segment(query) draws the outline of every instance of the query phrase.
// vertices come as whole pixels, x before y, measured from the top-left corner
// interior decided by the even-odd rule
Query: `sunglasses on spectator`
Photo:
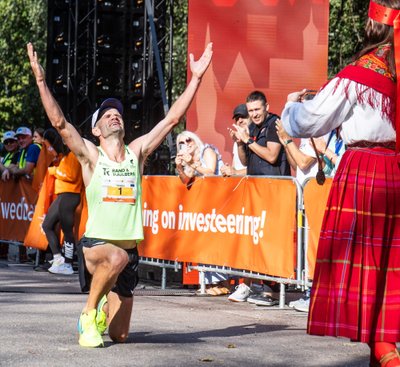
[[[192,142],[193,141],[192,139],[188,137],[189,138],[184,139],[184,140],[179,142],[178,144],[186,144],[186,145]]]
[[[18,142],[15,140],[6,140],[5,142],[4,140],[4,145],[8,145],[13,144]]]
[[[17,139],[20,140],[24,140],[29,136],[27,135],[23,135],[21,134],[17,136]]]

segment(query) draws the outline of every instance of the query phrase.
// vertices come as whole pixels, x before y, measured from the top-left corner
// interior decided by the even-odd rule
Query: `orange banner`
[[[40,190],[34,213],[32,217],[32,222],[27,229],[25,238],[24,239],[24,245],[30,247],[36,248],[40,250],[46,250],[48,246],[48,242],[42,227],[46,214],[52,202],[55,200],[56,196],[54,193],[54,176],[46,173],[42,184]],[[77,240],[84,234],[87,217],[87,207],[85,195],[82,192],[81,197],[81,202],[76,210],[74,232]],[[63,235],[61,231],[60,241],[62,242]]]
[[[24,245],[30,247],[36,248],[42,250],[46,250],[48,245],[46,237],[44,232],[42,229],[42,224],[44,220],[46,214],[52,202],[55,198],[54,191],[54,176],[46,173],[40,189],[38,199],[36,205],[34,214],[32,218],[32,221],[26,233],[24,240]]]
[[[308,270],[308,279],[313,279],[315,265],[320,232],[328,198],[332,183],[332,178],[327,178],[324,185],[318,185],[315,178],[313,178],[306,183],[303,193],[304,207],[305,212],[308,223],[308,227],[306,232],[308,244],[307,252]]]
[[[196,132],[205,142],[216,145],[225,160],[231,161],[232,141],[226,129],[232,124],[232,112],[235,106],[244,102],[249,93],[254,90],[260,90],[266,94],[270,107],[270,111],[280,115],[289,93],[303,88],[317,89],[327,81],[328,49],[329,0],[292,0],[288,1],[268,0],[190,0],[188,16],[188,52],[194,54],[197,59],[208,42],[213,42],[213,59],[208,71],[203,78],[202,84],[187,114],[187,129]]]
[[[276,179],[256,177],[236,177],[226,178],[218,177],[198,178],[190,188],[184,186],[176,176],[144,176],[143,181],[143,221],[146,239],[139,245],[140,256],[183,262],[191,262],[224,266],[247,270],[287,278],[294,277],[296,250],[295,236],[296,228],[296,186],[292,179]],[[42,186],[31,225],[25,239],[25,245],[41,249],[47,248],[47,242],[41,227],[49,202],[50,183],[47,176]],[[84,200],[81,219],[75,228],[82,235],[87,217],[86,204]]]
[[[22,242],[27,231],[33,216],[35,208],[35,204],[37,197],[37,193],[32,188],[31,182],[22,177],[17,181],[12,180],[5,182],[1,182],[0,187],[0,232],[2,240],[15,241]]]
[[[234,177],[228,178],[216,177],[200,178],[188,189],[175,177],[145,176],[143,180],[143,215],[145,234],[145,239],[139,246],[139,252],[141,256],[177,261],[211,264],[248,270],[281,277],[290,278],[294,276],[296,249],[294,234],[296,230],[296,186],[292,180],[248,177]]]

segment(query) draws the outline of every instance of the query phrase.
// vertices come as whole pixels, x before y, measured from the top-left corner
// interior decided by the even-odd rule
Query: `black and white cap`
[[[113,98],[108,98],[102,102],[99,108],[93,113],[92,118],[91,124],[92,128],[94,128],[97,122],[102,116],[104,111],[109,110],[107,109],[113,108],[117,109],[122,116],[123,112],[123,106],[121,102],[117,99]]]

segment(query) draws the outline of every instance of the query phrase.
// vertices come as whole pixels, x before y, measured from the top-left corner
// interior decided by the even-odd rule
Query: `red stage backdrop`
[[[272,113],[281,114],[288,93],[305,88],[317,89],[326,82],[327,76],[328,25],[329,17],[329,0],[189,0],[189,19],[188,52],[193,53],[197,59],[207,43],[212,41],[214,51],[212,64],[204,77],[202,85],[187,115],[187,129],[196,132],[205,142],[217,145],[225,161],[231,162],[232,143],[226,128],[232,124],[232,111],[237,104],[244,103],[247,95],[253,90],[261,90],[266,94]]]

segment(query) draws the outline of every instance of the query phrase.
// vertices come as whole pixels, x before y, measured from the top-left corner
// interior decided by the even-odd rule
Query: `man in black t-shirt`
[[[247,166],[247,175],[270,175],[275,176],[290,175],[290,169],[285,152],[277,134],[275,126],[275,121],[280,117],[268,111],[269,107],[264,93],[258,91],[254,91],[247,96],[246,105],[251,121],[252,121],[248,128],[233,125],[236,131],[236,137],[240,140],[238,144],[239,156],[242,163]]]
[[[247,165],[247,175],[260,175],[277,176],[290,175],[290,170],[285,151],[281,143],[277,134],[275,121],[280,117],[268,111],[269,107],[265,95],[259,91],[254,91],[247,96],[246,105],[251,122],[249,126],[241,126],[233,124],[235,137],[238,141],[238,153],[242,164]],[[254,294],[247,298],[248,302],[253,303],[259,306],[273,306],[279,304],[278,300],[267,294],[262,293],[260,294]]]

